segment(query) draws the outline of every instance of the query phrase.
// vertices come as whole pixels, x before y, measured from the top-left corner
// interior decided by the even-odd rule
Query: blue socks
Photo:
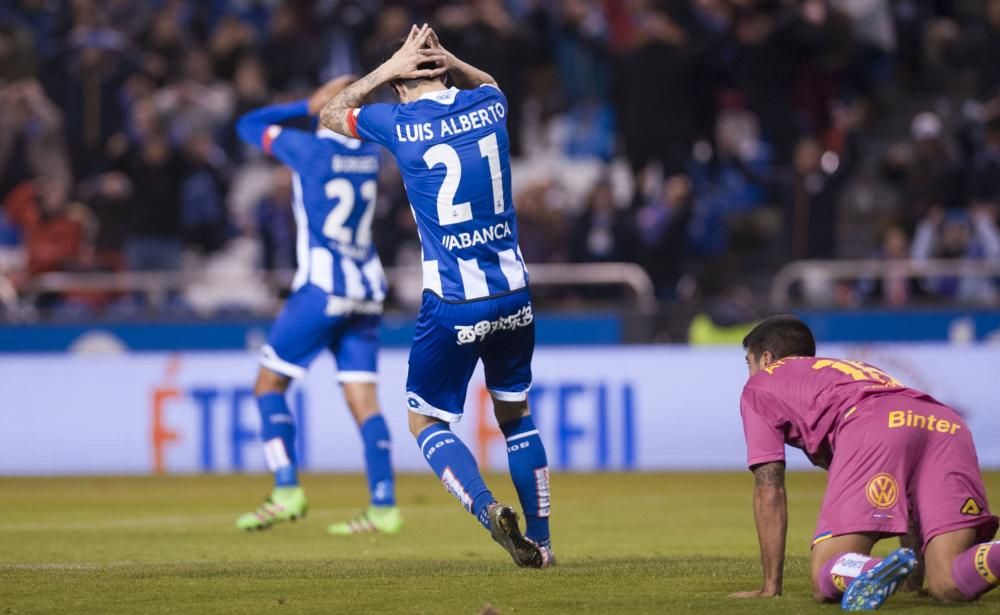
[[[550,542],[549,522],[550,506],[550,495],[548,465],[545,450],[536,427],[530,415],[499,425],[506,439],[510,474],[515,487],[524,513],[526,526],[525,536],[540,545],[548,546]]]
[[[444,485],[462,504],[466,509],[474,515],[486,529],[490,529],[487,508],[496,501],[482,479],[474,457],[464,443],[444,424],[434,424],[424,429],[416,438],[422,454]]]
[[[261,438],[264,444],[264,451],[268,467],[274,474],[276,487],[293,487],[298,485],[295,448],[295,435],[296,431],[294,418],[289,409],[283,394],[277,393],[268,393],[257,398],[261,419]]]
[[[367,420],[360,426],[360,430],[364,445],[367,474],[372,506],[395,506],[394,485],[394,479],[390,456],[391,444],[389,432],[384,417],[380,414],[376,414]]]
[[[257,398],[261,419],[261,437],[268,466],[274,474],[276,487],[298,487],[295,443],[296,431],[295,420],[287,405],[284,395],[279,393],[268,393]],[[370,418],[359,428],[364,445],[371,504],[375,506],[395,506],[394,479],[390,456],[391,443],[387,426],[383,416],[379,414]]]

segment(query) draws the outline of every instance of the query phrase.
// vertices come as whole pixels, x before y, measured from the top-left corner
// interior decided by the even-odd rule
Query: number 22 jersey
[[[517,242],[516,218],[511,197],[509,142],[506,126],[507,99],[499,89],[490,84],[469,90],[449,89],[429,93],[412,103],[367,105],[348,117],[356,133],[362,139],[381,144],[394,154],[404,181],[422,243],[424,288],[449,301],[468,301],[501,295],[527,287],[528,276]]]

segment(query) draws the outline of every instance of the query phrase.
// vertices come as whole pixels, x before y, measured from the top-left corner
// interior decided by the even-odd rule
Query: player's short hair
[[[776,359],[798,356],[815,356],[816,350],[815,338],[808,325],[794,315],[775,315],[757,324],[743,339],[743,347],[756,357],[760,357],[765,351],[769,351]]]

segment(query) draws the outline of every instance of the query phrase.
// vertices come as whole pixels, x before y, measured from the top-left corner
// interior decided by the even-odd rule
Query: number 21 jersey
[[[507,99],[497,87],[486,85],[470,90],[451,89],[432,92],[413,102],[401,104],[376,104],[363,106],[351,119],[358,137],[384,145],[396,158],[416,220],[422,244],[424,288],[449,301],[467,301],[505,294],[526,287],[528,275],[517,242],[516,218],[511,197],[509,142],[506,126]]]

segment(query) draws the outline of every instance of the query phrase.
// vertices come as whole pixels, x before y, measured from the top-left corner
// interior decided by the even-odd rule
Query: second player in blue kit
[[[410,356],[407,389],[410,428],[425,458],[451,493],[482,523],[520,566],[540,568],[554,563],[548,521],[550,509],[549,474],[545,450],[527,404],[534,340],[534,322],[527,272],[518,247],[516,218],[512,200],[506,98],[491,76],[457,59],[440,45],[431,28],[413,28],[398,50],[381,66],[334,97],[321,112],[322,125],[341,134],[382,145],[395,155],[421,236],[424,294]],[[479,360],[483,363],[487,388],[493,400],[497,421],[507,440],[509,467],[526,520],[526,531],[522,535],[514,510],[497,502],[483,480],[471,452],[449,427],[462,418],[469,380]],[[401,103],[360,105],[365,98],[383,83],[390,83]],[[458,87],[446,86],[446,73]]]
[[[261,434],[268,466],[274,474],[275,489],[259,508],[243,515],[236,521],[240,529],[264,529],[280,522],[303,517],[309,506],[299,483],[295,420],[284,397],[292,379],[304,377],[309,364],[325,349],[331,352],[337,364],[339,381],[350,410],[357,423],[364,443],[371,506],[354,519],[328,527],[332,534],[399,531],[403,522],[395,504],[394,481],[390,458],[390,436],[376,398],[378,331],[387,281],[372,242],[371,231],[381,154],[377,147],[325,130],[315,133],[286,126],[288,120],[315,115],[319,108],[353,79],[340,78],[317,90],[309,100],[265,107],[246,114],[238,121],[237,130],[244,141],[281,160],[295,171],[293,206],[297,229],[297,270],[292,286],[293,292],[271,331],[260,357],[261,364],[255,388],[262,423]]]

